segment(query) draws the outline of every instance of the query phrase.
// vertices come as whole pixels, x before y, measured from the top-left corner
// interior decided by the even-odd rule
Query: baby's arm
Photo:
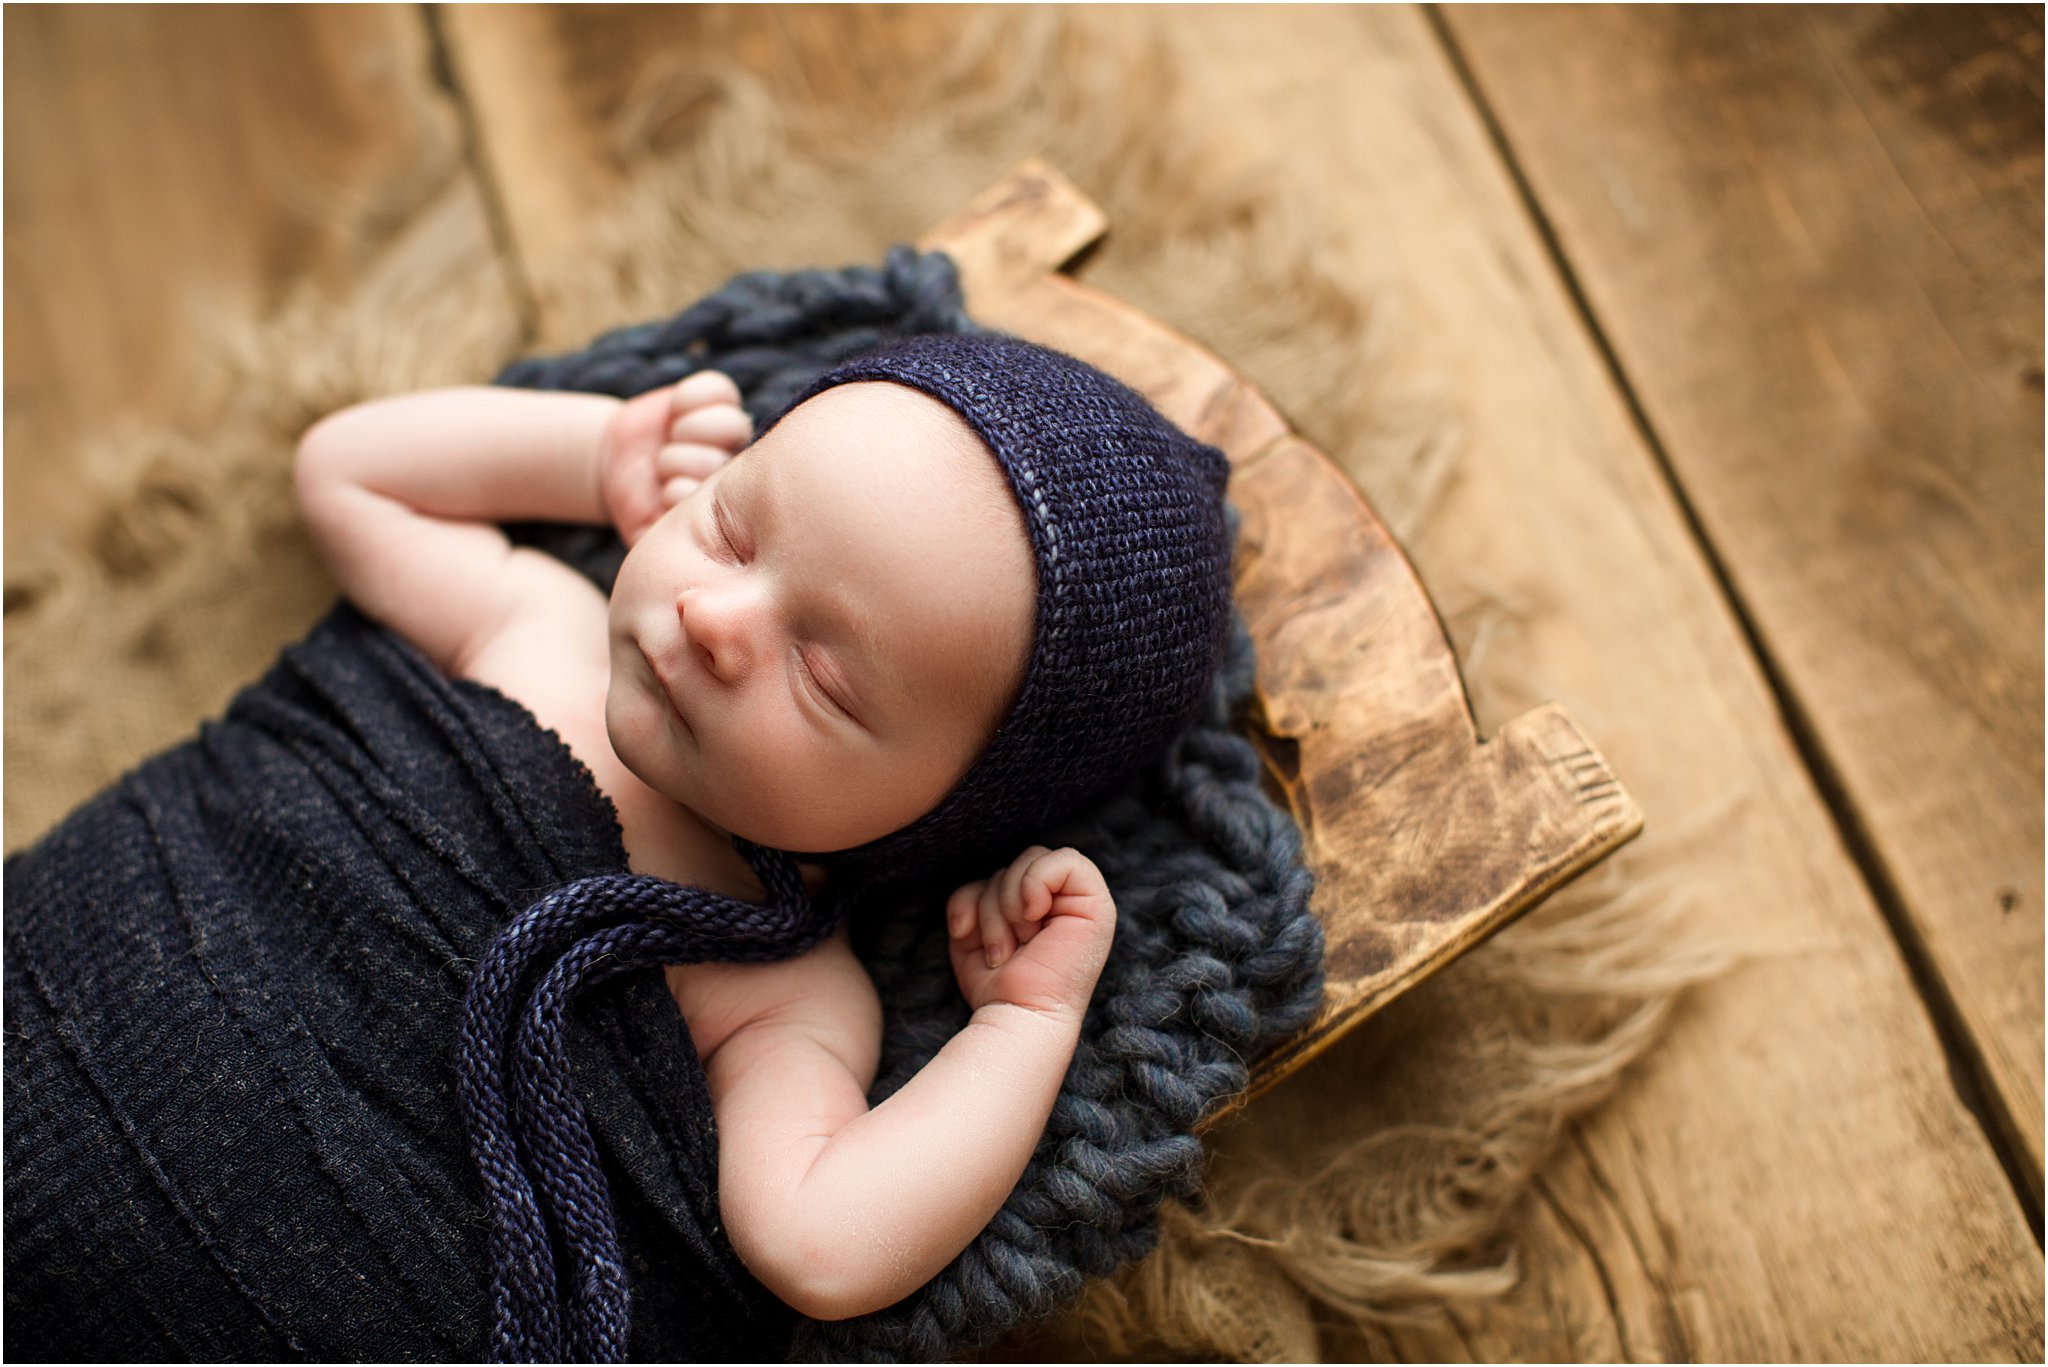
[[[476,386],[431,390],[365,402],[330,416],[311,428],[300,442],[295,475],[302,514],[342,588],[365,612],[406,636],[448,674],[459,674],[465,657],[513,611],[570,577],[544,555],[512,548],[497,522],[535,520],[616,525],[629,544],[687,489],[663,475],[707,474],[742,444],[750,430],[729,377],[706,372],[623,403],[607,396]]]
[[[754,1275],[786,1302],[816,1319],[841,1319],[892,1305],[936,1275],[986,1226],[1010,1193],[1036,1147],[1078,1041],[1081,1021],[1113,936],[1114,907],[1098,870],[1080,853],[1032,848],[995,878],[960,889],[947,906],[955,975],[974,1010],[970,1023],[901,1089],[871,1111],[864,1102],[878,1051],[880,1012],[871,986],[841,936],[790,965],[763,966],[761,1006],[704,1060],[720,1134],[720,1196],[729,1238]]]

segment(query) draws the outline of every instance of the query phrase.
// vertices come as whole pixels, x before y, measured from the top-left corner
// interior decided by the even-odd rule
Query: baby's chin
[[[694,804],[687,795],[667,794],[712,830],[728,837],[737,837],[764,848],[800,854],[827,855],[857,848],[894,833],[900,826],[881,831],[856,821],[850,822],[839,812],[820,813],[815,820],[804,812],[793,812],[782,806],[767,812],[752,804],[719,801],[716,797]]]
[[[715,776],[700,774],[690,756],[683,754],[661,718],[642,699],[614,684],[607,694],[605,714],[607,736],[615,756],[628,773],[653,792],[682,809],[701,826],[723,837],[737,836],[768,848],[802,848],[785,843],[790,831],[774,822],[755,821],[747,811],[733,812],[717,799]]]
[[[607,738],[615,756],[630,774],[655,792],[684,805],[690,805],[679,793],[675,771],[680,757],[674,754],[674,739],[666,734],[663,719],[632,697],[614,681],[607,693],[604,716]]]

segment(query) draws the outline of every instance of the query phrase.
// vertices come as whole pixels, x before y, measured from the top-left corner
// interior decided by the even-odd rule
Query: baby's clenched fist
[[[951,959],[963,995],[974,1010],[993,1002],[1005,1002],[1036,1010],[1085,1010],[1114,937],[1115,905],[1097,865],[1075,850],[1031,846],[999,873],[959,888],[948,900],[946,914]]]
[[[752,425],[735,382],[719,371],[701,371],[683,380],[651,391],[623,403],[605,432],[600,459],[600,481],[604,506],[621,538],[630,546],[665,512],[697,489],[704,480],[740,451],[752,437]]]

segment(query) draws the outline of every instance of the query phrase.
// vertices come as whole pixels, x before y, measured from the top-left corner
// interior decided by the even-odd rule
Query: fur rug
[[[15,574],[7,584],[5,842],[16,849],[146,753],[181,739],[318,616],[335,592],[295,522],[288,467],[298,433],[326,411],[380,392],[486,379],[514,354],[579,346],[604,327],[664,315],[744,269],[877,262],[1034,152],[1045,156],[1107,210],[1112,235],[1086,268],[1088,279],[1201,340],[1265,390],[1295,424],[1355,474],[1397,536],[1413,536],[1459,469],[1455,402],[1402,377],[1400,319],[1372,274],[1318,255],[1313,208],[1206,144],[1177,81],[1173,31],[1096,11],[990,8],[917,19],[814,11],[751,70],[722,56],[724,27],[780,20],[693,9],[694,41],[646,65],[609,128],[625,189],[585,231],[576,260],[548,259],[523,241],[513,270],[482,228],[455,124],[393,183],[406,205],[338,205],[378,252],[360,290],[340,301],[301,292],[258,328],[222,322],[192,392],[217,397],[159,431],[65,454],[97,516],[90,535]],[[1676,875],[1705,815],[1690,830],[1658,829],[1369,1022],[1217,1135],[1206,1206],[1167,1210],[1160,1250],[1009,1351],[1018,1355],[1310,1360],[1365,1351],[1343,1324],[1429,1314],[1434,1306],[1495,1296],[1513,1284],[1516,1204],[1567,1123],[1599,1102],[1657,1036],[1680,990],[1722,967],[1728,956],[1687,938]],[[1429,585],[1458,645],[1477,714],[1495,720],[1549,694],[1542,681],[1493,669],[1489,646],[1517,631],[1516,604],[1487,584],[1440,577]],[[911,64],[855,24],[920,25],[930,59]],[[411,226],[394,238],[385,226],[402,206]]]

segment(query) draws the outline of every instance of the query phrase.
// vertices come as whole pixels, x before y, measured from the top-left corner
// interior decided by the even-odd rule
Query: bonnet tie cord
[[[484,1188],[491,1224],[488,1249],[492,1283],[491,1358],[496,1361],[622,1360],[630,1311],[609,1189],[569,1067],[565,1026],[569,1003],[582,989],[633,968],[668,962],[772,960],[800,952],[827,934],[832,920],[812,904],[788,856],[735,841],[770,893],[766,904],[753,903],[636,874],[584,878],[554,890],[508,922],[480,958],[465,998],[455,1064],[465,1134]],[[565,1330],[551,1225],[560,1232],[571,1265],[570,1323]]]

